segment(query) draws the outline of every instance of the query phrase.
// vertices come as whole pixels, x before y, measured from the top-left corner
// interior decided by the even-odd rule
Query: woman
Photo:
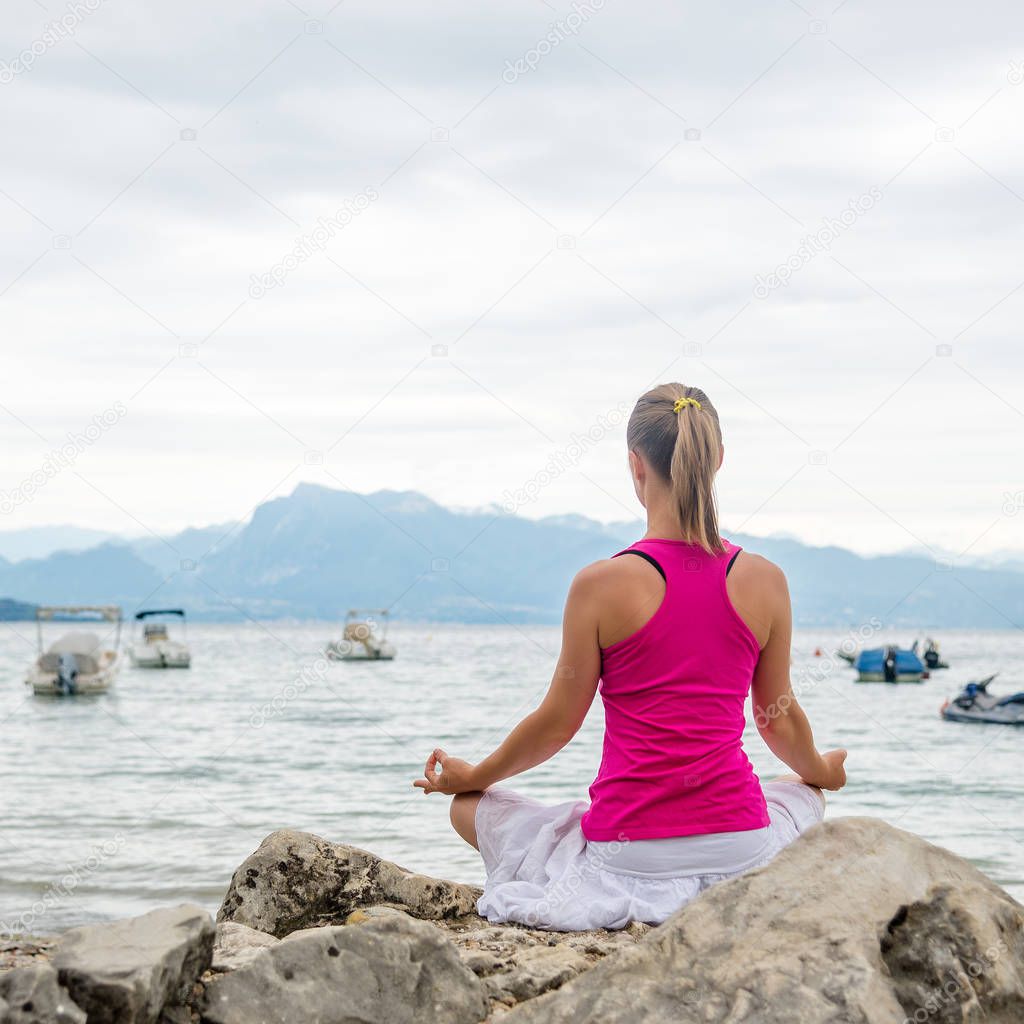
[[[807,720],[790,687],[791,607],[785,578],[779,567],[720,538],[713,486],[724,453],[718,415],[703,391],[673,383],[659,386],[640,397],[627,425],[629,464],[637,496],[647,512],[647,532],[629,549],[581,570],[571,585],[564,613],[562,648],[550,689],[539,707],[519,723],[495,751],[474,766],[435,748],[415,785],[428,793],[454,794],[450,816],[457,833],[481,852],[488,875],[478,910],[493,922],[511,921],[557,930],[624,927],[631,919],[658,924],[710,885],[763,864],[824,815],[823,791],[844,786],[846,750],[818,753]],[[546,761],[570,741],[583,722],[599,684],[606,714],[603,757],[587,803],[573,802],[549,807],[494,784]],[[741,747],[745,698],[752,693],[755,722],[768,747],[797,774],[762,785]]]

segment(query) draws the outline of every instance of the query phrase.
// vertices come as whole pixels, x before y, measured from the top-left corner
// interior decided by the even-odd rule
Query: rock
[[[0,971],[5,971],[16,967],[27,966],[48,962],[53,946],[53,940],[39,940],[20,937],[16,940],[0,943]]]
[[[397,917],[409,921],[415,920],[407,912],[388,906],[371,906],[354,911],[346,917],[344,924],[348,926],[357,926],[375,919],[387,917],[393,918]],[[299,930],[290,933],[282,939],[277,941],[290,941],[310,934],[319,933],[324,926],[319,926]]]
[[[497,956],[482,949],[468,948],[470,949],[461,949],[459,954],[464,965],[468,967],[475,974],[483,976],[493,973],[498,970],[504,965],[502,960]]]
[[[456,949],[439,927],[423,921],[388,915],[354,926],[331,926],[312,929],[266,948],[247,966],[209,981],[202,1002],[202,1020],[208,1024],[279,1024],[283,1022],[316,1022],[320,1024],[408,1024],[437,1021],[446,1024],[473,1024],[483,1019],[488,1007],[480,980],[460,962]]]
[[[193,1024],[193,1017],[188,1007],[181,1005],[165,1008],[158,1021],[158,1024]]]
[[[909,1017],[925,1010],[932,1021],[950,1022],[974,1019],[1024,1021],[1024,941],[1021,934],[1022,909],[1018,904],[1016,916],[1010,906],[999,906],[981,897],[973,899],[959,887],[938,886],[921,899],[901,907],[889,922],[880,940],[881,955],[891,977],[894,995]]]
[[[217,972],[234,970],[247,965],[266,947],[276,944],[279,940],[273,936],[234,922],[225,922],[217,925],[212,955],[211,969]]]
[[[431,967],[422,984],[447,993],[446,977],[479,1009],[482,998],[509,1024],[606,1024],[647,1019],[712,1024],[917,1024],[1024,1022],[1024,909],[961,858],[872,819],[839,819],[814,828],[763,869],[713,888],[657,930],[637,922],[619,932],[550,933],[514,925],[490,925],[473,912],[478,890],[414,874],[363,851],[296,832],[274,833],[236,873],[218,917],[288,938],[258,953],[248,966],[210,982],[206,1005],[209,1024],[279,1020],[446,1020],[441,1009],[429,1010],[410,974]],[[348,967],[341,975],[323,945],[329,940]],[[326,1009],[317,1002],[326,990],[336,995]],[[348,927],[320,927],[345,921]]]
[[[714,887],[658,928],[552,992],[514,1007],[503,1019],[503,1024],[633,1024],[637,1019],[728,1024],[897,1024],[904,1021],[946,1024],[983,1020],[990,1024],[1024,1021],[1024,908],[960,857],[874,819],[845,818],[817,826],[763,868]]]
[[[578,973],[591,967],[600,959],[620,949],[633,946],[637,940],[625,930],[621,932],[592,931],[576,933],[555,933],[531,929],[516,925],[487,925],[477,917],[435,922],[435,926],[444,930],[456,945],[463,964],[483,979],[493,1012],[503,1012],[520,1000],[528,999],[557,987]]]
[[[512,968],[504,972],[491,974],[487,979],[487,987],[491,997],[500,1001],[513,1003],[531,999],[545,992],[555,989],[591,966],[591,961],[567,944],[558,944],[554,946],[537,946],[522,953]]]
[[[485,925],[487,926],[465,931],[461,936],[465,941],[475,943],[484,948],[499,950],[510,950],[535,946],[541,942],[546,942],[550,933],[531,930],[515,925]]]
[[[355,909],[345,919],[345,924],[359,924],[377,917],[396,916],[411,917],[405,910],[389,905],[372,905]]]
[[[164,1009],[183,1004],[192,993],[193,984],[210,965],[215,932],[210,916],[198,906],[186,904],[176,907],[157,910],[135,918],[73,929],[62,936],[53,962],[61,981],[75,1002],[87,1012],[89,1024],[155,1024]]]
[[[86,1024],[86,1013],[73,1003],[68,993],[59,983],[57,971],[50,965],[42,965],[20,967],[0,975],[0,1023],[5,1024]]]
[[[388,903],[406,911],[414,917],[426,919],[450,918],[474,912],[480,889],[416,874],[357,848],[329,842],[309,833],[284,830],[272,833],[236,871],[217,916],[219,922],[234,921],[279,937],[300,929],[342,923],[352,911],[368,904]]]

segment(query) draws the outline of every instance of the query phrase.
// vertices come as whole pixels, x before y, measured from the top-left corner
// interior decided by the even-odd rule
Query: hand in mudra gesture
[[[827,751],[821,756],[825,767],[825,773],[823,779],[814,783],[821,788],[832,791],[838,791],[845,785],[847,780],[845,766],[847,752],[844,748]]]
[[[423,789],[425,795],[432,793],[440,793],[450,795],[474,791],[480,788],[474,778],[475,767],[464,760],[450,756],[444,750],[437,748],[432,752],[425,765],[424,777],[414,781],[412,786]]]

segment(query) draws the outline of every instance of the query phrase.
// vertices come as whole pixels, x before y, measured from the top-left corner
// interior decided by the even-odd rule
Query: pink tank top
[[[663,571],[666,589],[662,604],[644,626],[628,637],[603,649],[600,690],[605,710],[605,730],[602,762],[590,790],[591,806],[580,823],[588,841],[634,840],[761,829],[770,823],[760,783],[740,743],[745,723],[744,706],[759,655],[758,641],[730,602],[726,588],[726,572],[740,548],[725,542],[726,553],[715,557],[696,545],[664,539],[644,539],[626,550],[641,553]]]

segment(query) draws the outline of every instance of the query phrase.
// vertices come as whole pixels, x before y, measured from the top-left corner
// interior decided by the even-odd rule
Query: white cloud
[[[1022,12],[1007,2],[970,12],[950,2],[893,9],[851,0],[837,9],[608,3],[514,84],[501,73],[571,9],[565,2],[490,9],[464,3],[374,5],[348,0],[332,11],[267,0],[209,5],[105,4],[0,91],[7,155],[3,172],[0,328],[5,342],[0,424],[8,488],[41,463],[47,448],[118,399],[129,415],[1,527],[69,521],[96,527],[159,530],[244,516],[255,503],[306,478],[358,488],[418,488],[446,504],[483,505],[530,478],[573,433],[667,374],[702,384],[720,406],[729,454],[720,487],[726,523],[875,551],[920,544],[975,553],[1023,547],[1018,517],[999,517],[1004,493],[1020,490],[1024,381],[1017,329],[1024,303],[1019,254],[1024,191],[1019,134],[1024,88],[1010,77]],[[619,520],[633,508],[619,431],[541,493],[526,514],[578,512]],[[316,222],[368,187],[381,197],[259,301],[248,298],[250,276],[276,264]],[[753,298],[754,282],[797,250],[800,240],[874,186],[883,199],[767,299]],[[24,4],[6,21],[0,58],[10,61],[65,9]],[[311,463],[307,451],[328,451],[325,468]]]

